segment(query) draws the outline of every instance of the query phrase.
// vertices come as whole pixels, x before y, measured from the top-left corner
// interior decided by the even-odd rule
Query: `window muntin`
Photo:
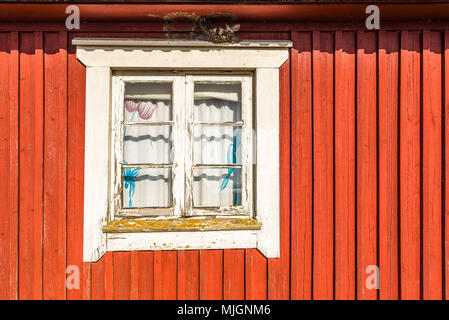
[[[164,216],[181,217],[210,215],[217,216],[253,216],[252,191],[249,182],[252,175],[250,161],[251,150],[252,106],[252,77],[248,75],[206,75],[180,74],[172,76],[141,74],[137,75],[118,71],[113,77],[114,113],[114,132],[112,141],[115,161],[113,166],[111,195],[113,206],[110,219],[122,216]]]

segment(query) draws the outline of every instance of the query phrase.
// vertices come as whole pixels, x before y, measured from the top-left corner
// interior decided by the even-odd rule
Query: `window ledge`
[[[191,231],[209,231],[232,230],[260,230],[263,224],[255,219],[245,218],[180,218],[178,219],[127,219],[110,222],[103,227],[103,232],[110,233],[150,232]]]

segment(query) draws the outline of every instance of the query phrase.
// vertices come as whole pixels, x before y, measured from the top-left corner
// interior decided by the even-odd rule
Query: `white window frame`
[[[71,42],[77,46],[77,57],[86,67],[86,111],[85,134],[84,238],[83,258],[86,262],[99,260],[106,251],[200,249],[257,248],[268,258],[278,258],[280,253],[279,206],[279,68],[288,58],[288,50],[292,45],[290,41],[244,41],[234,44],[218,44],[202,41],[178,40],[81,38],[76,38]],[[113,97],[112,80],[113,72],[122,70],[141,70],[164,71],[187,70],[205,71],[212,74],[222,71],[253,72],[254,115],[253,124],[257,137],[254,142],[256,151],[253,175],[255,182],[254,198],[251,202],[254,206],[255,218],[263,224],[260,230],[240,230],[165,232],[103,232],[103,226],[108,222],[113,204],[110,198],[110,191],[112,187],[111,163],[116,151],[111,138],[115,133],[112,124]]]
[[[187,202],[187,216],[202,216],[213,215],[244,216],[253,217],[252,194],[252,188],[246,185],[252,181],[252,169],[251,164],[253,163],[252,154],[252,112],[253,108],[252,99],[252,76],[248,75],[235,76],[215,75],[198,75],[186,74],[186,100],[190,113],[186,115],[188,126],[187,131],[190,132],[189,140],[186,144],[186,150],[189,154],[186,163],[186,171],[191,173],[186,175],[187,179],[192,179],[187,183],[188,187],[193,187],[193,170],[195,166],[193,163],[194,147],[194,129],[195,125],[193,117],[193,108],[194,100],[193,96],[194,90],[194,82],[201,81],[225,81],[241,82],[242,88],[242,130],[241,134],[242,148],[242,208],[236,209],[225,208],[224,210],[218,210],[219,212],[203,209],[193,207],[193,190],[186,190]]]
[[[167,75],[163,73],[153,72],[117,71],[112,75],[112,94],[113,98],[112,113],[112,129],[111,146],[115,156],[110,158],[110,174],[111,180],[110,201],[111,205],[109,218],[110,222],[116,218],[133,217],[164,216],[168,218],[203,216],[253,217],[252,183],[252,166],[254,162],[252,156],[252,75],[247,73],[239,75],[220,74],[216,72],[212,74],[198,74],[190,72],[179,72],[175,75]],[[172,121],[164,122],[124,123],[126,125],[172,125],[173,164],[130,164],[129,167],[163,167],[172,168],[172,175],[174,208],[123,208],[121,193],[123,189],[122,181],[123,155],[123,133],[121,125],[123,119],[125,83],[133,82],[154,83],[172,83]],[[242,205],[236,208],[194,208],[193,203],[193,168],[198,167],[212,167],[212,164],[193,165],[194,148],[193,135],[195,125],[205,125],[209,126],[216,125],[241,125],[242,157],[242,162],[239,166],[242,170]],[[240,122],[195,123],[193,117],[193,94],[195,82],[221,82],[240,83],[242,90],[242,118]],[[225,164],[215,166],[227,168],[232,165]]]
[[[160,75],[136,74],[124,72],[120,72],[113,76],[112,91],[113,100],[112,111],[112,132],[111,145],[114,152],[110,159],[110,175],[111,179],[110,184],[113,186],[110,191],[110,199],[111,203],[109,220],[111,221],[117,218],[129,216],[133,217],[144,216],[180,216],[184,209],[184,159],[182,156],[184,152],[184,141],[183,130],[185,113],[181,111],[183,106],[185,93],[185,85],[181,76]],[[122,128],[120,124],[123,123],[125,82],[157,82],[172,83],[172,92],[177,92],[177,95],[172,95],[172,121],[167,123],[172,125],[172,133],[174,152],[173,164],[161,164],[162,166],[172,168],[173,182],[173,198],[179,200],[174,202],[175,206],[171,209],[164,209],[148,208],[144,209],[136,208],[124,209],[121,204],[122,196],[122,178],[123,146],[122,142],[123,136]],[[162,124],[161,122],[150,122],[143,125],[153,125]],[[143,165],[131,165],[131,167],[141,166]]]

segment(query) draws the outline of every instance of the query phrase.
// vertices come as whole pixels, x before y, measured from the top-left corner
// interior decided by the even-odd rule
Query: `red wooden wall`
[[[211,250],[189,251],[109,252],[97,263],[82,263],[85,69],[77,59],[71,41],[74,36],[135,37],[164,37],[159,26],[144,24],[88,25],[76,34],[53,24],[0,24],[0,168],[2,183],[0,193],[0,299],[416,299],[445,298],[449,292],[448,264],[449,214],[449,190],[444,183],[449,177],[449,129],[449,55],[449,25],[441,24],[433,28],[402,24],[376,32],[363,30],[364,25],[310,24],[242,24],[241,37],[257,39],[291,39],[294,43],[290,58],[281,69],[281,156],[281,258],[267,260],[256,250]],[[80,290],[65,289],[66,269],[70,264],[80,267]],[[380,290],[368,290],[366,269],[370,264],[380,267]]]

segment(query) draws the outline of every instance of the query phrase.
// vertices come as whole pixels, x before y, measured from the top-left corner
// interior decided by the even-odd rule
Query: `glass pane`
[[[123,168],[122,177],[123,194],[122,200],[124,208],[149,207],[172,207],[172,175],[171,168],[137,168]]]
[[[242,120],[241,107],[241,83],[210,83],[195,82],[194,87],[194,122],[219,122],[240,121]]]
[[[172,83],[158,83],[144,82],[132,83],[130,82],[125,84],[124,118],[124,121],[131,122],[131,121],[144,122],[149,121],[153,122],[168,121],[172,121],[172,108],[171,104],[172,98]]]
[[[124,162],[128,164],[151,163],[172,163],[172,144],[171,125],[152,126],[144,125],[128,125],[123,128],[124,134],[123,153]]]
[[[242,172],[241,168],[194,168],[194,174],[193,193],[194,207],[220,207],[241,206],[242,202],[241,178]]]
[[[194,129],[194,164],[241,164],[241,153],[242,149],[241,142],[241,126],[219,126],[215,125],[211,126],[203,125],[196,125]]]

